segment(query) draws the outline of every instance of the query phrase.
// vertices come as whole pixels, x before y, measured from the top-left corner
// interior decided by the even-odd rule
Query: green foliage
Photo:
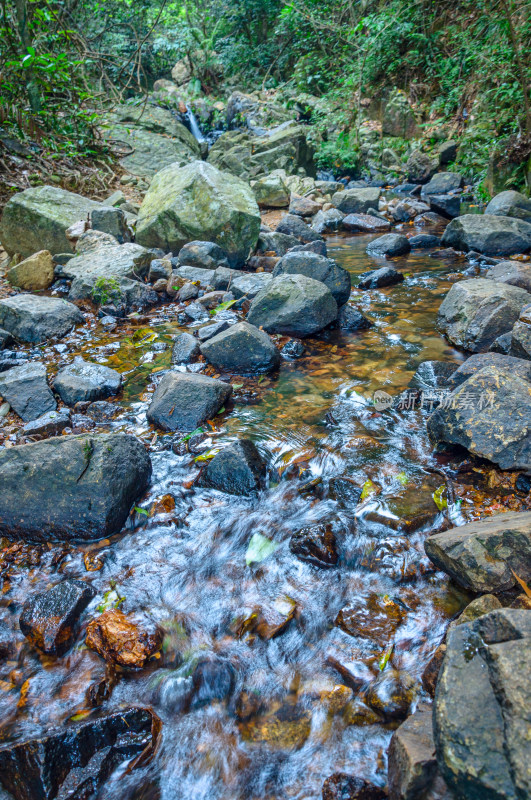
[[[360,156],[359,149],[350,143],[346,135],[342,135],[336,139],[323,143],[317,152],[315,160],[319,169],[330,170],[334,173],[339,173],[347,172],[355,173],[359,166]]]
[[[94,302],[100,305],[106,305],[110,303],[115,303],[119,302],[122,296],[122,291],[119,284],[115,278],[106,278],[102,276],[96,280],[92,292],[92,298]]]

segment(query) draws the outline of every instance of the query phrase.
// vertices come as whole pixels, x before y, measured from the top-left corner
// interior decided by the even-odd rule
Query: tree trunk
[[[15,5],[19,34],[25,55],[32,45],[32,41],[28,23],[28,15],[27,0],[15,0]],[[32,68],[28,68],[24,70],[26,78],[26,87],[28,98],[32,112],[38,114],[41,110],[41,101],[38,89],[33,72]]]

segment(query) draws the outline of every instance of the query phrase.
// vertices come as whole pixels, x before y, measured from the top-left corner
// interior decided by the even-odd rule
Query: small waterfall
[[[186,116],[189,126],[191,132],[198,142],[201,143],[205,142],[206,140],[200,128],[196,117],[189,105],[186,105]]]

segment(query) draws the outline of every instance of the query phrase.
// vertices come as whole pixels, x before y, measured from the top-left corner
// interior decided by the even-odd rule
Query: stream
[[[106,679],[105,662],[83,644],[86,624],[107,599],[161,626],[165,634],[162,654],[141,671],[122,673],[102,707],[108,710],[131,704],[150,705],[163,722],[162,742],[153,763],[128,775],[120,768],[99,795],[106,800],[145,799],[235,800],[239,798],[319,800],[324,779],[340,770],[385,786],[387,745],[397,722],[359,724],[337,663],[352,663],[366,681],[393,667],[419,680],[448,623],[472,599],[431,566],[421,546],[428,530],[488,515],[499,501],[501,488],[485,488],[481,472],[461,480],[449,455],[435,455],[426,434],[426,410],[375,410],[371,397],[380,388],[395,398],[406,388],[418,365],[428,359],[462,362],[463,358],[435,329],[436,312],[451,283],[446,274],[469,265],[430,257],[429,251],[417,251],[393,264],[407,275],[402,285],[353,295],[351,300],[375,325],[369,330],[347,334],[333,329],[304,342],[305,352],[299,360],[283,361],[278,375],[232,380],[235,401],[187,445],[194,451],[176,455],[171,446],[182,437],[153,431],[144,414],[155,386],[152,376],[170,366],[171,338],[180,330],[172,304],[154,309],[148,317],[126,320],[109,333],[94,317],[59,344],[35,349],[50,364],[79,353],[119,370],[126,378],[118,418],[96,428],[135,432],[150,448],[153,465],[152,488],[130,517],[123,535],[87,546],[26,546],[3,543],[1,615],[16,632],[21,608],[28,596],[70,576],[90,582],[98,593],[85,614],[76,646],[63,658],[42,657],[17,633],[16,685],[0,667],[0,742],[29,738],[87,711],[86,688]],[[272,465],[269,488],[256,497],[243,498],[192,487],[201,452],[226,445],[240,435],[252,438]],[[340,564],[324,569],[298,559],[288,548],[291,533],[322,522],[335,532]],[[356,276],[368,269],[367,235],[327,237],[329,255]],[[340,609],[355,605],[367,615],[364,630],[355,637],[334,624]],[[443,514],[432,496],[446,481],[451,475],[458,502]],[[275,542],[266,558],[248,564],[250,539],[257,534]],[[258,636],[247,623],[254,613],[281,629],[273,638]],[[206,664],[201,685],[190,706],[185,705],[197,663]],[[356,505],[354,487],[365,488],[363,499]]]

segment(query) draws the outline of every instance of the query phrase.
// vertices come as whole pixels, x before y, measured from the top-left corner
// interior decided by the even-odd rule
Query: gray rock
[[[447,386],[453,389],[460,385],[466,380],[477,373],[485,367],[491,367],[498,368],[509,371],[514,375],[523,380],[531,383],[531,362],[526,360],[496,353],[483,353],[470,356],[460,367],[456,369],[446,383]],[[455,368],[457,365],[450,365]]]
[[[148,275],[148,281],[154,284],[157,280],[164,279],[168,280],[171,276],[172,272],[172,265],[170,259],[153,259],[150,264]]]
[[[2,489],[0,496],[0,534],[12,539],[42,542],[57,540],[92,541],[107,537],[119,532],[128,516],[131,506],[146,490],[151,476],[151,461],[143,445],[133,436],[119,433],[98,435],[62,436],[0,451],[0,478]],[[24,497],[24,503],[20,504],[20,497]]]
[[[383,268],[365,273],[361,275],[357,289],[368,289],[379,288],[392,285],[403,282],[404,278],[403,274],[391,267],[383,267]]]
[[[431,195],[445,195],[460,189],[464,182],[461,174],[454,172],[440,172],[435,174],[427,184],[422,187],[421,196],[429,197]]]
[[[476,593],[498,592],[505,591],[517,585],[513,570],[525,581],[531,579],[531,512],[508,512],[427,537],[424,543],[425,551],[437,568],[442,570],[461,586]]]
[[[24,604],[19,622],[21,631],[33,646],[47,655],[62,656],[68,651],[74,642],[78,632],[80,616],[96,594],[95,589],[88,583],[80,580],[66,579],[47,590],[33,595]]]
[[[57,435],[70,425],[70,412],[66,409],[48,411],[36,419],[25,424],[23,429],[25,436],[42,435],[46,437]]]
[[[338,230],[342,227],[342,223],[345,216],[342,212],[335,208],[331,208],[325,211],[320,209],[312,219],[312,229],[320,234],[336,232]]]
[[[507,190],[496,195],[488,204],[485,210],[485,214],[491,215],[512,217],[523,220],[527,222],[531,222],[531,199],[516,191],[512,190]]]
[[[232,281],[230,288],[235,298],[238,299],[245,297],[252,299],[263,289],[267,287],[272,279],[271,273],[262,272],[264,273],[242,273]]]
[[[504,256],[531,250],[531,223],[507,216],[467,214],[452,220],[446,229],[442,239],[442,245],[466,252],[472,250],[491,256]]]
[[[185,332],[178,334],[174,341],[172,349],[171,360],[172,364],[183,364],[190,363],[196,360],[200,353],[198,340],[189,333]]]
[[[455,373],[458,365],[451,362],[447,362],[428,360],[420,364],[409,384],[410,387],[425,391],[432,389],[446,388],[452,375]]]
[[[101,205],[97,202],[55,186],[41,186],[25,190],[12,196],[5,206],[0,226],[0,238],[3,246],[9,254],[19,253],[25,258],[40,250],[49,250],[52,254],[73,252],[72,244],[65,235],[65,231],[74,223],[87,218],[90,212]]]
[[[47,412],[56,410],[56,402],[46,380],[46,368],[43,363],[33,362],[12,368],[6,372],[0,374],[0,394],[10,405],[15,412],[25,423],[37,419]]]
[[[406,164],[406,171],[409,180],[416,184],[425,184],[432,178],[436,171],[437,167],[437,163],[426,154],[417,149],[409,157]]]
[[[531,264],[517,261],[502,261],[489,268],[485,275],[486,278],[499,282],[519,287],[531,293]]]
[[[321,209],[321,205],[308,197],[304,196],[297,196],[292,194],[289,205],[289,214],[294,214],[304,218],[308,217],[312,217],[318,213]]]
[[[347,214],[342,221],[342,227],[346,230],[352,232],[378,232],[390,230],[391,226],[389,222],[378,217],[373,216],[369,214]]]
[[[176,295],[176,299],[180,303],[195,299],[199,296],[199,287],[194,283],[187,281],[179,290]]]
[[[227,253],[218,245],[212,242],[202,241],[193,241],[186,244],[179,252],[178,256],[179,264],[183,266],[189,266],[211,270],[215,270],[219,267],[229,267]]]
[[[139,281],[147,276],[153,256],[152,252],[134,242],[118,245],[109,245],[85,252],[72,258],[63,268],[63,276],[74,281],[69,296],[75,299],[96,299],[100,296],[111,293],[112,284],[122,278]]]
[[[279,353],[267,333],[246,322],[240,322],[230,327],[202,344],[200,348],[202,355],[218,369],[237,374],[256,374],[268,372],[278,367],[280,360]]]
[[[277,256],[282,256],[291,248],[299,244],[299,239],[292,235],[276,231],[274,232],[260,233],[257,245],[257,253],[275,252]]]
[[[300,242],[306,243],[321,240],[322,236],[315,230],[310,227],[298,215],[287,214],[281,219],[276,228],[276,232],[284,234],[295,238]]]
[[[327,256],[327,248],[325,240],[317,240],[319,241],[308,242],[310,243],[300,244],[291,248],[289,252],[310,252],[319,255],[323,256]]]
[[[235,270],[225,267],[218,267],[214,272],[212,279],[212,287],[216,290],[222,290],[227,291],[230,287],[232,290],[232,282],[243,274],[240,270]]]
[[[192,431],[217,414],[233,392],[231,385],[202,375],[185,373],[169,372],[163,377],[154,394],[153,399],[147,411],[147,418],[149,422],[164,430],[171,431],[179,430],[184,431]]]
[[[185,280],[193,282],[198,282],[201,286],[205,287],[213,285],[215,271],[210,269],[205,269],[197,267],[186,266],[182,266],[172,272],[174,275]]]
[[[367,247],[367,253],[371,255],[391,257],[404,255],[410,252],[411,248],[410,242],[405,235],[392,233],[386,234],[378,238],[371,241]]]
[[[14,342],[13,338],[9,332],[5,330],[0,328],[0,351],[9,346]]]
[[[249,495],[265,487],[266,465],[264,461],[253,442],[247,439],[237,439],[239,440],[218,452],[202,471],[196,485],[206,488],[210,488],[236,495]]]
[[[456,141],[449,140],[440,144],[437,148],[437,151],[439,155],[439,162],[442,167],[452,162],[456,159],[457,155],[458,146]]]
[[[475,620],[455,628],[448,635],[446,655],[439,676],[435,699],[433,722],[438,764],[442,774],[451,790],[466,800],[482,800],[486,798],[513,800],[529,796],[531,790],[528,743],[525,732],[528,728],[527,710],[531,699],[528,677],[531,660],[531,640],[529,636],[498,642],[485,642],[480,633],[488,626],[491,615],[501,615],[499,610]],[[513,616],[521,615],[520,611],[512,610]]]
[[[274,278],[266,288],[253,299],[248,317],[250,323],[271,333],[281,333],[289,336],[302,337],[309,336],[325,327],[337,318],[338,311],[337,304],[329,289],[323,283],[302,275],[283,275]]]
[[[122,377],[117,371],[103,365],[85,361],[82,357],[77,356],[71,364],[60,371],[54,380],[54,389],[60,396],[65,405],[73,406],[78,402],[82,402],[100,400],[116,394],[121,390]]]
[[[210,339],[229,328],[232,323],[227,320],[221,320],[202,326],[198,331],[198,335],[200,342],[205,342]]]
[[[121,308],[124,314],[134,309],[140,309],[156,305],[160,299],[156,291],[151,287],[137,280],[121,277],[116,277],[105,278],[88,274],[77,277],[72,283],[68,299],[75,300],[89,299],[105,308],[112,313],[112,309]]]
[[[510,354],[520,359],[531,360],[531,321],[526,311],[528,307],[523,309],[519,319],[515,324],[510,335]]]
[[[510,355],[511,351],[512,341],[512,331],[510,331],[497,337],[487,350],[490,352],[500,353],[504,355]]]
[[[434,235],[428,234],[419,234],[409,238],[410,247],[413,249],[427,249],[436,248],[440,246],[440,237]]]
[[[291,251],[281,258],[273,270],[273,278],[282,275],[303,275],[323,283],[327,286],[339,307],[345,304],[350,297],[351,287],[350,273],[331,259],[311,252]]]
[[[76,242],[75,249],[76,255],[80,255],[96,251],[103,247],[114,246],[119,246],[118,240],[111,234],[96,230],[89,229],[80,235]],[[54,262],[63,264],[61,266],[66,266],[73,256],[70,254],[61,254],[54,257]]]
[[[90,213],[90,218],[92,229],[104,232],[113,236],[120,244],[130,241],[131,235],[127,223],[127,218],[125,213],[122,209],[111,206],[100,206],[102,207],[92,209]]]
[[[365,330],[373,326],[373,323],[366,318],[359,310],[347,304],[345,304],[339,309],[338,322],[340,329],[344,331],[354,331]]]
[[[490,366],[482,369],[466,380],[445,399],[445,403],[438,408],[428,420],[428,433],[433,442],[461,445],[478,457],[486,458],[504,469],[531,469],[531,414],[529,400],[531,384],[519,377],[510,369]]]
[[[390,208],[390,212],[394,220],[398,222],[407,222],[415,218],[422,213],[429,212],[430,206],[416,199],[411,198],[403,200]]]
[[[461,209],[461,199],[459,196],[443,195],[431,195],[429,198],[430,207],[431,211],[435,212],[443,216],[451,219],[456,218],[460,215]]]
[[[372,207],[378,207],[378,202],[381,195],[381,190],[376,187],[370,187],[366,188],[359,188],[349,189],[335,193],[332,197],[332,205],[346,215],[353,214],[366,214]]]
[[[518,318],[523,307],[530,302],[531,296],[523,289],[485,279],[470,279],[454,284],[440,306],[438,316],[438,326],[453,344],[473,352],[479,352],[487,349],[497,337],[511,329]]]
[[[50,339],[61,338],[76,325],[84,322],[83,316],[77,307],[68,301],[59,298],[21,294],[0,300],[0,325],[17,340],[33,343],[38,343]]]

